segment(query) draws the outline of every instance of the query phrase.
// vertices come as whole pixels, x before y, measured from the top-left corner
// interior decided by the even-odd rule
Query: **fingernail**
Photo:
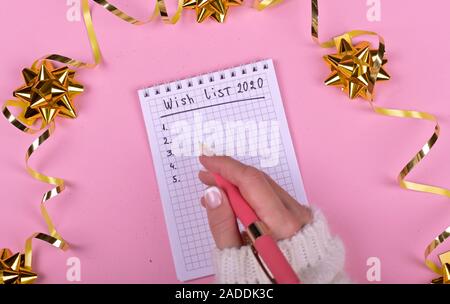
[[[214,209],[220,206],[222,202],[222,196],[220,190],[216,187],[211,187],[207,189],[206,188],[204,195],[205,200],[209,208]]]
[[[214,156],[215,154],[213,150],[211,148],[204,144],[202,144],[201,147],[201,155],[206,156]]]

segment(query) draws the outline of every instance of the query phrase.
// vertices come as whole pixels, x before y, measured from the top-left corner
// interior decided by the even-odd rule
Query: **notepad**
[[[198,172],[201,168],[198,158],[202,144],[212,148],[216,154],[229,155],[247,164],[261,169],[266,172],[298,201],[306,204],[307,200],[283,107],[274,67],[272,60],[265,60],[143,89],[138,92],[149,141],[175,267],[178,279],[184,282],[213,274],[212,253],[214,243],[209,229],[206,212],[199,202],[206,187],[198,179]]]

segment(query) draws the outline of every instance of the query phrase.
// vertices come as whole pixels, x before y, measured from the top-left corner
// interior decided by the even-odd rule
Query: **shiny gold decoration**
[[[429,257],[434,251],[450,237],[450,226],[435,238],[430,243],[427,247],[424,254],[426,266],[441,277],[432,280],[432,283],[439,283],[450,284],[450,250],[444,253],[439,255],[439,258],[441,263],[441,267],[435,264]]]
[[[146,24],[155,20],[160,17],[162,21],[167,24],[174,24],[178,22],[181,17],[181,15],[183,8],[184,0],[178,0],[178,6],[176,11],[172,17],[169,17],[165,2],[164,0],[156,0],[155,6],[151,15],[148,19],[142,21],[130,16],[112,4],[105,0],[92,0],[100,5],[114,15],[123,20],[129,23],[136,25],[141,25]]]
[[[450,190],[448,189],[431,185],[413,182],[405,180],[407,176],[419,163],[419,162],[427,156],[436,143],[440,135],[440,126],[436,117],[430,113],[417,111],[407,110],[390,109],[376,106],[371,102],[372,109],[378,114],[391,117],[406,118],[411,118],[432,121],[435,125],[433,134],[423,146],[402,169],[398,175],[397,179],[400,186],[405,189],[410,190],[435,194],[450,197]]]
[[[432,283],[437,284],[450,284],[450,251],[448,251],[438,256],[441,262],[442,268],[442,277],[433,280]]]
[[[38,276],[32,269],[32,241],[35,239],[45,242],[55,247],[64,251],[68,249],[68,246],[66,242],[50,235],[42,233],[34,233],[25,241],[25,253],[20,253],[12,254],[11,250],[5,248],[0,250],[0,284],[32,284],[37,280]]]
[[[323,43],[319,42],[319,9],[317,0],[312,0],[311,34],[314,41],[318,43],[322,48],[329,48],[336,47],[337,53],[325,56],[324,59],[331,69],[331,75],[325,80],[325,84],[339,86],[352,99],[358,97],[368,100],[372,110],[379,115],[402,118],[411,118],[430,121],[435,124],[434,132],[424,145],[402,169],[398,176],[398,183],[404,189],[435,194],[450,197],[450,189],[415,182],[407,181],[406,177],[432,149],[440,136],[440,126],[436,117],[430,113],[417,111],[383,108],[374,105],[374,90],[376,82],[380,80],[387,80],[391,78],[383,68],[387,61],[384,57],[385,51],[385,44],[383,38],[374,32],[356,30],[348,32]],[[450,236],[450,226],[445,230],[428,245],[425,251],[425,264],[433,271],[442,276],[442,282],[449,283],[449,253],[439,255],[443,266],[439,267],[428,258],[431,253]],[[370,49],[370,42],[362,42],[354,47],[352,39],[363,35],[377,36],[379,40],[378,49]]]
[[[330,67],[332,72],[329,77],[325,80],[325,84],[329,86],[339,86],[352,99],[359,97],[366,99],[372,98],[372,95],[368,89],[375,86],[375,81],[382,80],[390,80],[389,74],[381,67],[378,72],[377,76],[372,79],[371,74],[377,54],[377,50],[371,50],[369,42],[362,42],[353,47],[352,42],[348,35],[339,36],[336,42],[338,53],[324,56],[324,59]],[[383,65],[388,61],[383,60]]]
[[[277,5],[284,1],[285,0],[254,0],[254,2],[253,6],[258,10],[263,10],[269,7]]]
[[[62,55],[56,54],[50,54],[36,60],[32,65],[32,69],[34,69],[39,65],[41,60],[49,60],[55,62],[61,63],[65,65],[77,68],[94,68],[100,64],[102,60],[102,57],[97,38],[95,33],[89,6],[89,0],[82,0],[82,8],[83,16],[93,57],[95,63],[87,63],[67,57]]]
[[[25,263],[25,259],[23,254],[17,253],[13,255],[9,249],[0,249],[0,284],[30,284],[34,282],[37,278],[37,274],[25,268],[24,261]]]
[[[51,122],[58,116],[69,118],[76,118],[77,114],[73,105],[72,100],[74,96],[84,91],[83,86],[73,80],[75,72],[71,70],[66,66],[58,69],[54,68],[50,61],[43,60],[37,68],[25,68],[22,73],[26,84],[14,91],[13,95],[26,105],[23,112],[19,117],[19,119],[29,125],[33,125],[36,119],[42,119],[44,127]]]
[[[190,9],[195,9],[197,16],[197,22],[201,23],[205,20],[210,17],[220,23],[224,23],[228,10],[230,6],[237,6],[242,5],[242,0],[184,0],[183,7]]]

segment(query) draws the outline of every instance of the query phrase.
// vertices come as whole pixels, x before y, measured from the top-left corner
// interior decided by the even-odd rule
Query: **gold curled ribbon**
[[[242,5],[243,0],[184,0],[183,8],[192,9],[196,11],[197,18],[197,22],[201,23],[205,20],[210,17],[220,23],[224,23],[228,12],[229,7]]]
[[[173,16],[169,17],[168,11],[164,0],[156,0],[155,6],[151,15],[147,20],[139,20],[136,18],[132,17],[112,4],[105,0],[92,0],[117,17],[129,23],[136,25],[141,25],[146,24],[155,20],[160,17],[163,22],[167,24],[174,24],[178,22],[181,16],[182,10],[183,10],[184,0],[178,0],[178,4],[177,9]]]
[[[374,90],[376,82],[380,80],[388,80],[390,77],[382,67],[388,61],[384,58],[385,52],[385,45],[383,37],[374,32],[357,30],[348,32],[323,43],[319,42],[319,13],[318,0],[312,0],[312,6],[311,33],[313,40],[323,48],[337,47],[338,54],[326,55],[324,59],[331,68],[332,72],[325,82],[328,85],[338,86],[348,93],[351,99],[358,97],[368,100],[373,111],[377,114],[390,117],[409,118],[431,121],[435,124],[434,133],[423,146],[402,169],[398,175],[398,183],[404,189],[435,194],[450,197],[450,189],[405,180],[408,175],[430,151],[438,140],[440,133],[440,126],[436,117],[430,113],[417,111],[393,109],[374,106]],[[449,237],[450,226],[428,245],[425,251],[425,264],[433,271],[443,276],[442,282],[449,283],[450,279],[445,277],[445,270],[448,271],[449,258],[447,253],[440,255],[443,267],[441,268],[428,259],[429,255],[443,242]],[[370,42],[363,42],[356,46],[352,44],[353,38],[364,35],[378,36],[379,44],[378,50],[370,50]],[[445,255],[445,262],[442,260]]]
[[[34,283],[38,276],[32,270],[32,255],[33,257],[32,243],[34,239],[40,240],[64,251],[68,249],[69,245],[57,231],[46,208],[45,203],[52,198],[56,196],[64,190],[65,186],[63,179],[55,177],[47,176],[35,170],[29,166],[28,162],[33,153],[44,143],[51,137],[55,129],[55,123],[52,121],[45,131],[28,147],[25,157],[26,167],[29,174],[35,179],[55,186],[56,187],[46,192],[43,196],[40,203],[40,210],[48,229],[48,233],[33,233],[25,242],[25,249],[23,254],[17,253],[12,255],[10,249],[2,249],[0,253],[0,284],[30,284]],[[22,123],[19,129],[29,134],[36,133],[38,130],[28,128]],[[6,104],[13,104],[10,101]],[[20,123],[17,119],[15,121]]]
[[[82,9],[83,17],[88,36],[89,42],[94,59],[94,63],[88,63],[58,54],[50,54],[42,57],[36,60],[32,65],[32,69],[36,68],[40,61],[45,60],[49,60],[60,63],[77,68],[93,68],[100,64],[102,60],[102,56],[96,35],[94,29],[92,18],[89,6],[89,0],[82,0]]]
[[[257,10],[261,10],[260,11],[265,9],[279,4],[285,0],[255,0],[253,5]]]
[[[87,32],[90,46],[91,47],[92,55],[94,59],[94,63],[85,62],[61,55],[57,54],[49,54],[37,59],[30,68],[35,69],[42,60],[48,60],[60,63],[69,66],[76,68],[94,68],[102,62],[102,56],[98,42],[97,37],[94,30],[94,26],[92,22],[92,18],[91,13],[89,6],[89,0],[82,0],[81,4],[81,8],[83,13],[83,17]]]
[[[55,186],[44,194],[40,202],[41,214],[47,226],[48,233],[34,233],[26,239],[24,253],[13,254],[9,249],[1,249],[0,254],[0,284],[31,284],[37,279],[37,274],[32,271],[32,259],[33,253],[32,244],[35,239],[42,241],[62,250],[67,250],[70,246],[58,232],[46,208],[47,201],[55,197],[65,190],[65,181],[61,178],[45,175],[32,168],[29,164],[30,157],[53,135],[55,128],[55,118],[59,116],[67,118],[76,118],[77,114],[71,100],[74,96],[83,92],[83,86],[74,80],[75,71],[70,70],[68,66],[79,68],[92,68],[98,65],[102,59],[100,50],[93,26],[88,0],[82,0],[82,10],[90,44],[95,63],[87,63],[64,56],[56,54],[47,55],[35,61],[30,68],[24,69],[22,73],[26,83],[14,92],[15,100],[7,100],[3,106],[2,112],[9,122],[24,133],[31,134],[42,133],[28,148],[25,157],[25,163],[28,174],[37,180]],[[66,65],[58,69],[52,66],[51,61]],[[8,108],[13,107],[21,111],[17,117]],[[40,127],[34,129],[35,121],[41,120]]]

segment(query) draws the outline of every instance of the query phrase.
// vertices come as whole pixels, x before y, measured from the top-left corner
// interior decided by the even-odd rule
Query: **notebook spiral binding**
[[[216,81],[214,74],[219,74],[220,81],[227,79],[226,72],[230,72],[227,78],[232,78],[236,77],[240,75],[246,75],[249,73],[253,73],[257,72],[261,69],[266,70],[269,68],[268,62],[264,59],[263,61],[251,62],[247,64],[239,65],[233,67],[199,75],[195,75],[187,78],[162,83],[143,89],[143,94],[145,98],[150,97],[152,91],[155,96],[159,95],[163,92],[168,93],[175,90],[179,90],[183,89],[182,81],[187,81],[187,87],[193,87],[196,85],[203,85],[205,81],[204,77],[208,83],[212,83]]]

